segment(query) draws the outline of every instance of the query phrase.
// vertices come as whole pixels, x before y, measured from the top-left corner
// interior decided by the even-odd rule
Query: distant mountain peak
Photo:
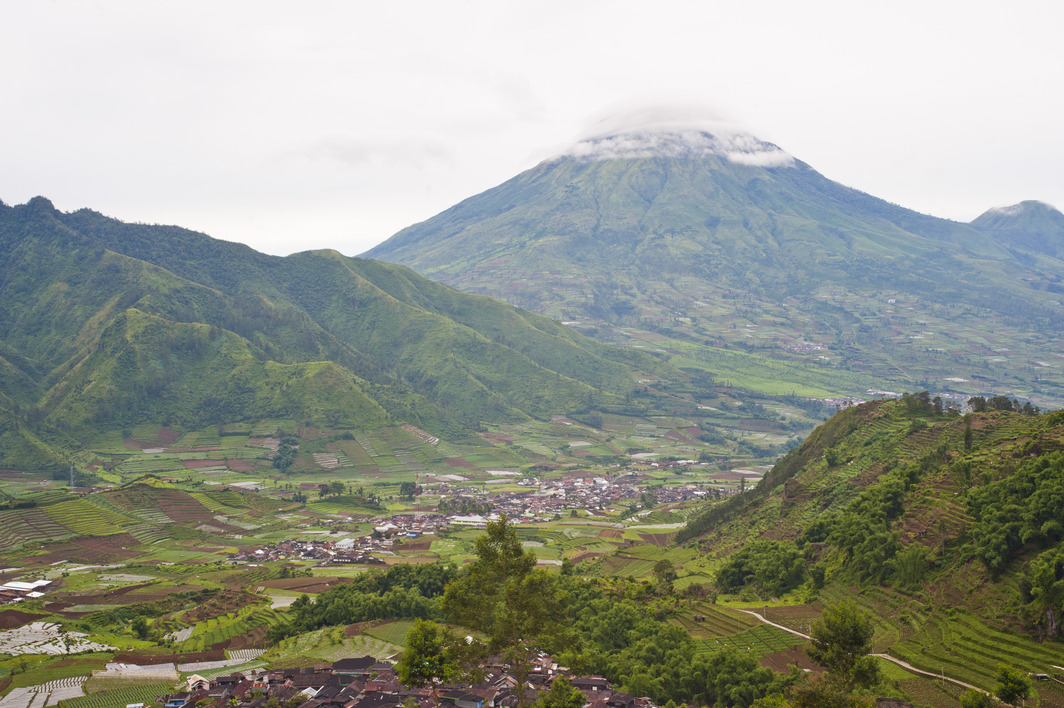
[[[1064,214],[1051,205],[1038,200],[1027,200],[1014,205],[991,208],[972,221],[971,225],[1011,248],[1018,247],[1058,258],[1064,257]]]
[[[1039,200],[1026,200],[1016,204],[1005,206],[993,207],[985,213],[1006,216],[1017,216],[1025,213],[1038,212],[1060,212],[1054,206]]]
[[[603,135],[583,140],[577,143],[562,156],[593,162],[620,159],[645,159],[657,157],[700,157],[715,155],[737,164],[764,167],[791,167],[796,165],[795,158],[777,146],[740,131],[718,130],[711,132],[697,128],[671,127],[640,128]]]

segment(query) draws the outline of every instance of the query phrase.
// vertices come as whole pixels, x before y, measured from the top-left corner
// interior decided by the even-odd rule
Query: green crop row
[[[162,683],[128,687],[96,693],[86,696],[63,700],[58,703],[58,708],[123,708],[129,704],[138,703],[152,704],[156,697],[173,692],[173,687],[168,684]]]

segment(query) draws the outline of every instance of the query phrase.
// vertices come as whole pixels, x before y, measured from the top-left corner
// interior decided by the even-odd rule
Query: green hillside
[[[933,673],[992,689],[999,664],[1016,665],[1026,672],[1053,674],[1062,639],[1059,618],[1064,610],[1064,508],[1064,415],[1013,409],[1008,399],[991,399],[982,410],[964,416],[940,410],[938,402],[923,394],[858,406],[836,414],[768,473],[755,489],[704,508],[676,537],[676,543],[702,551],[684,564],[689,573],[710,574],[724,603],[768,608],[782,617],[796,617],[848,598],[875,618],[877,650]],[[800,620],[783,620],[797,630]]]
[[[974,394],[1019,396],[1054,406],[1064,401],[1064,362],[1057,354],[1061,349],[1064,216],[1045,204],[997,211],[968,225],[920,214],[835,183],[769,144],[751,139],[755,156],[778,156],[762,163],[702,132],[611,135],[579,144],[568,154],[545,162],[426,221],[403,230],[364,255],[407,265],[430,277],[469,292],[488,294],[564,321],[599,340],[665,351],[677,365],[713,370],[699,362],[737,353],[762,356],[745,362],[741,377],[762,392],[823,388],[817,379],[837,374],[832,393],[868,398],[868,389],[904,390],[929,389],[963,398]],[[693,356],[676,342],[706,350]],[[764,357],[789,365],[776,372]]]
[[[645,397],[634,410],[630,395],[638,380],[681,381],[688,376],[655,356],[596,343],[553,321],[486,297],[464,294],[425,279],[403,267],[350,258],[331,251],[307,252],[280,259],[174,227],[125,224],[86,210],[62,215],[41,197],[23,206],[0,206],[0,467],[44,469],[100,431],[156,422],[193,430],[205,425],[269,419],[298,420],[334,428],[371,429],[404,421],[437,435],[464,436],[486,424],[514,423],[571,412],[630,409],[638,413],[659,404]]]

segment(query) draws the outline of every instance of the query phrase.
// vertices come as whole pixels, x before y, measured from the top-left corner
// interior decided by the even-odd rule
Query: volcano
[[[567,322],[603,340],[658,348],[679,362],[712,368],[713,359],[728,358],[730,371],[751,387],[855,395],[880,388],[928,388],[958,394],[991,393],[1064,401],[1058,335],[1064,323],[1059,287],[1064,271],[1058,237],[1044,233],[1063,215],[1048,206],[1031,219],[981,217],[969,225],[918,213],[832,181],[781,148],[743,132],[672,128],[611,133],[582,141],[560,155],[397,234],[363,255],[406,265],[427,276],[466,291],[491,295]],[[825,370],[847,374],[824,385]]]

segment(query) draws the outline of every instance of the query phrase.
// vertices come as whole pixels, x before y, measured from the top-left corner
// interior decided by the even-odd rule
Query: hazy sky
[[[1036,198],[1064,209],[1064,5],[1057,1],[861,2],[671,1],[310,1],[0,0],[0,201],[17,205],[40,193],[65,212],[86,206],[121,220],[176,224],[277,254],[328,247],[354,256],[406,227],[515,175],[566,148],[610,116],[659,105],[700,106],[787,150],[832,179],[922,212],[968,222],[987,208]]]

